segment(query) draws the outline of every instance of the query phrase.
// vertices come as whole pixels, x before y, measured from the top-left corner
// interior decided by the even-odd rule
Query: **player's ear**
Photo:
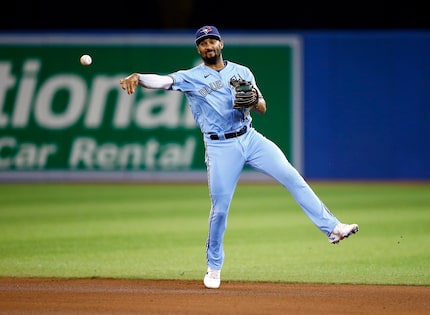
[[[220,43],[220,48],[223,49],[224,45],[224,41],[221,40]]]

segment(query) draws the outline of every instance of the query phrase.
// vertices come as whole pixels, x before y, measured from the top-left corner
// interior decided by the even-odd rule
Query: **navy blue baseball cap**
[[[219,40],[221,40],[221,36],[218,30],[215,26],[203,26],[196,31],[196,41],[195,39],[197,46],[203,39],[208,38],[213,38]]]

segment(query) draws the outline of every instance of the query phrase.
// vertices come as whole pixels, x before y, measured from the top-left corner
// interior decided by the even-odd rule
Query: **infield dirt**
[[[51,279],[29,278],[0,278],[0,314],[236,314],[320,314],[368,314],[389,315],[406,314],[411,315],[430,314],[430,286],[342,285],[267,283],[223,282],[220,289],[205,289],[202,281],[134,280],[102,279]]]

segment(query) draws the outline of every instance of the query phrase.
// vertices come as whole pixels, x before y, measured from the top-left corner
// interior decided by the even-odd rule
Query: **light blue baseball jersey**
[[[233,103],[235,92],[230,83],[231,78],[249,80],[257,90],[261,98],[262,96],[256,84],[254,76],[250,70],[246,67],[229,61],[225,61],[225,67],[220,71],[215,70],[202,64],[187,70],[181,70],[169,75],[175,80],[172,89],[184,92],[186,96],[195,120],[202,132],[206,134],[211,133],[223,134],[240,130],[243,126],[251,124],[252,118],[249,114],[249,109],[233,109]]]

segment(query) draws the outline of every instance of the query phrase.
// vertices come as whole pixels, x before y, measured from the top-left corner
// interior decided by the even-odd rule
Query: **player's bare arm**
[[[254,105],[253,110],[261,114],[264,114],[266,111],[266,103],[264,99],[265,98],[259,97],[259,99],[256,105]]]

